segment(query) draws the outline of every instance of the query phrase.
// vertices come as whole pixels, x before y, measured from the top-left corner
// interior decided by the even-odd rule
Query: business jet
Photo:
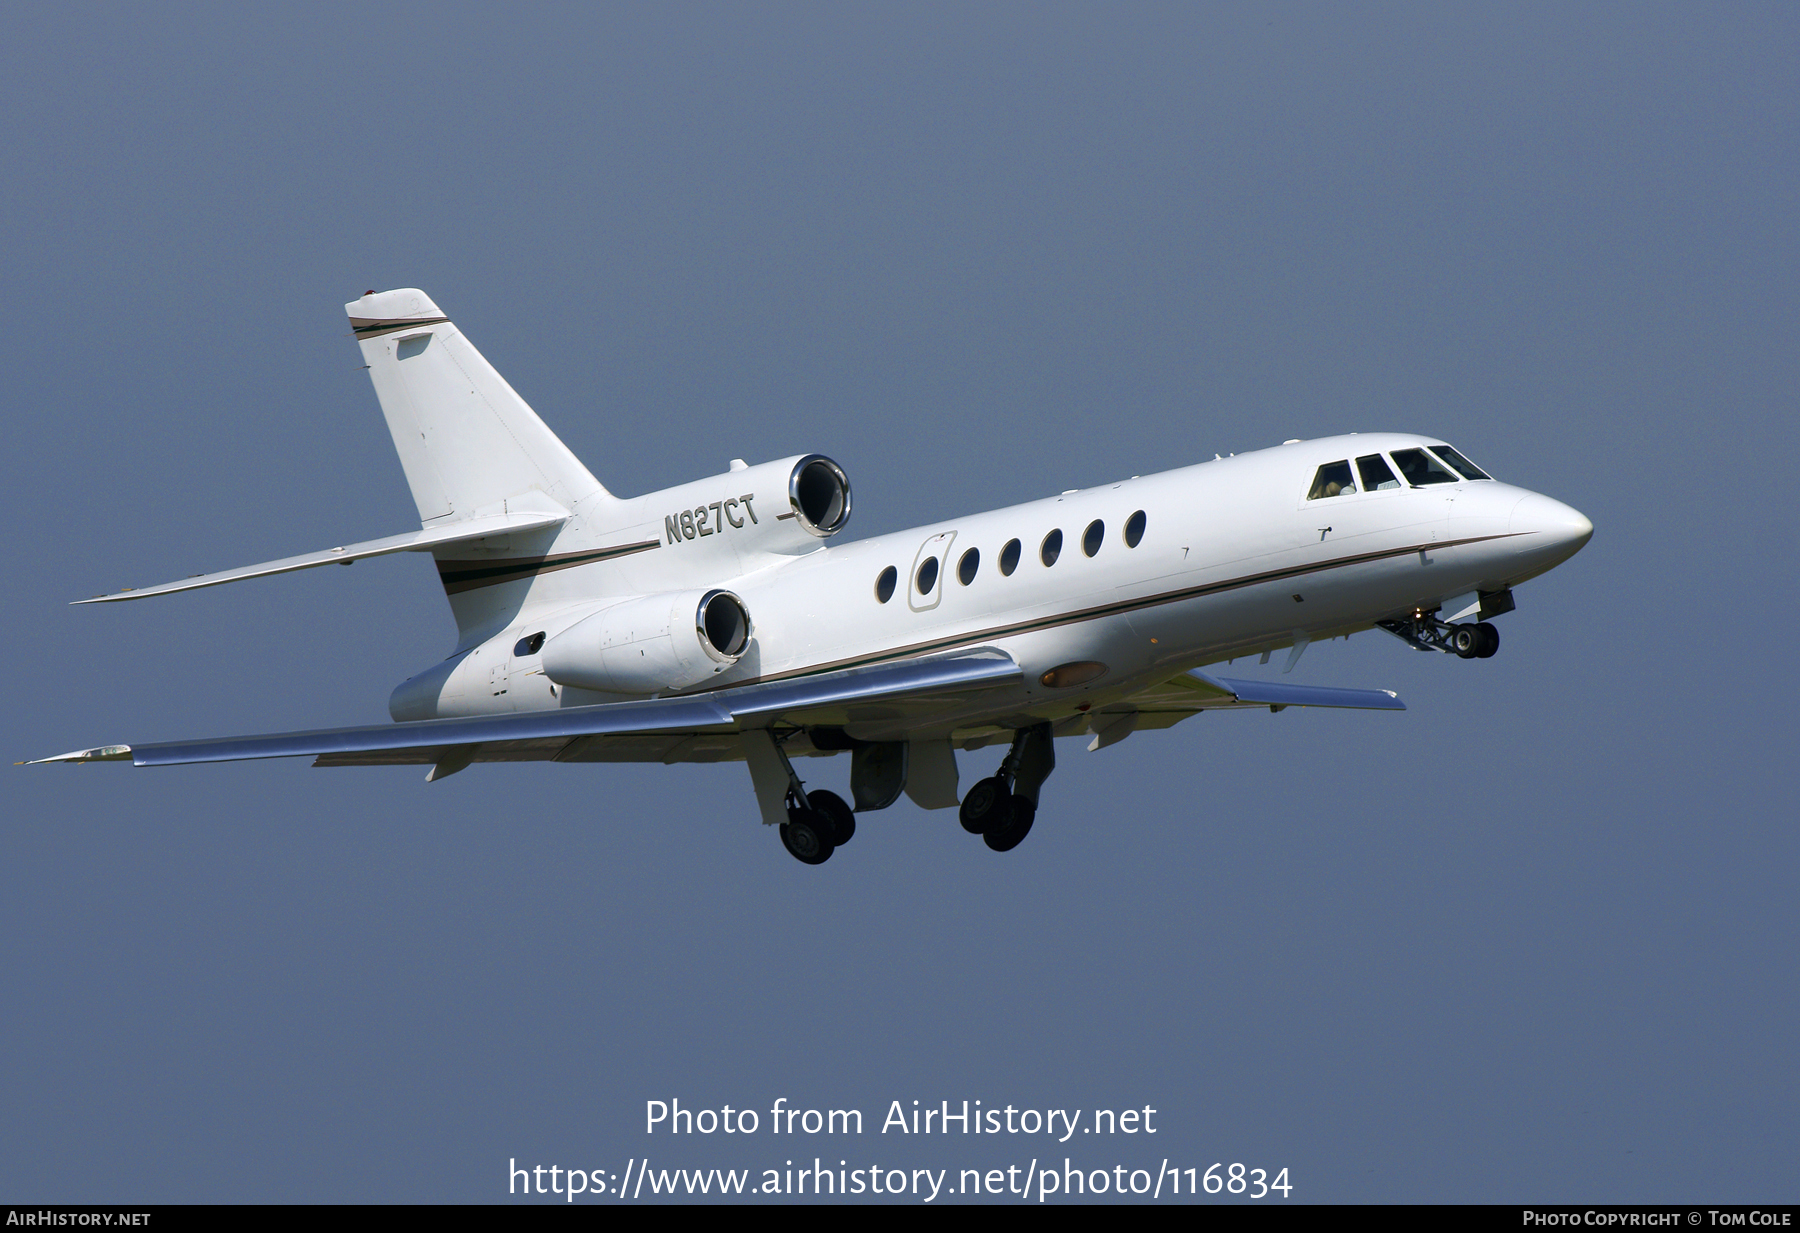
[[[1313,642],[1378,628],[1419,650],[1486,659],[1500,644],[1491,618],[1514,610],[1513,588],[1569,559],[1592,537],[1592,523],[1569,505],[1495,479],[1430,434],[1370,433],[1297,441],[856,542],[840,542],[853,502],[845,469],[818,453],[779,459],[629,499],[606,490],[421,290],[368,292],[346,308],[420,516],[421,530],[78,602],[131,600],[401,552],[431,552],[459,632],[452,654],[393,689],[390,725],[84,749],[37,762],[125,761],[150,766],[306,755],[318,766],[422,765],[433,782],[480,762],[745,761],[762,818],[800,862],[821,864],[855,835],[856,815],[889,807],[903,792],[924,809],[958,808],[961,825],[995,851],[1011,850],[1031,831],[1058,737],[1087,736],[1092,751],[1210,710],[1301,706],[1404,710],[1394,692],[1212,676],[1205,666],[1286,650],[1285,674]],[[849,753],[849,799],[801,780],[796,759]],[[960,792],[956,751],[1007,746],[992,774]]]

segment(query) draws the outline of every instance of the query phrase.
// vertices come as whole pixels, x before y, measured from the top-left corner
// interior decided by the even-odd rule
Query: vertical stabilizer
[[[566,511],[609,498],[603,487],[424,293],[414,288],[370,293],[346,306],[423,524],[462,520],[476,515],[542,507],[541,493]]]

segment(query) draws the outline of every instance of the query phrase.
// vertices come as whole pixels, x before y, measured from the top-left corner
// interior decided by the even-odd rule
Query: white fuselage
[[[1206,663],[1368,629],[1376,622],[1431,611],[1459,596],[1502,591],[1561,563],[1586,543],[1593,527],[1579,512],[1537,493],[1487,479],[1308,498],[1316,471],[1331,462],[1435,442],[1417,434],[1355,434],[1285,445],[855,542],[799,541],[775,551],[744,552],[716,511],[717,536],[685,539],[666,530],[667,509],[736,493],[735,473],[639,498],[618,543],[656,544],[655,549],[492,587],[495,632],[397,689],[391,705],[396,720],[530,710],[612,701],[624,696],[556,685],[521,642],[540,632],[550,638],[628,598],[696,586],[723,588],[740,598],[754,625],[743,656],[696,688],[709,689],[983,645],[1001,647],[1025,670],[1021,686],[946,721],[953,733],[1008,728],[1099,706]],[[1003,573],[1002,552],[1013,539],[1020,545],[1016,569]],[[1042,544],[1060,530],[1061,552],[1046,566]],[[884,603],[877,582],[891,566],[897,581]],[[1142,538],[1128,546],[1125,529],[1141,510]],[[881,724],[866,724],[851,736],[883,740]],[[1098,546],[1090,556],[1083,541],[1097,522]],[[919,582],[928,561],[937,562],[928,591]],[[779,508],[772,495],[758,509],[766,518]]]

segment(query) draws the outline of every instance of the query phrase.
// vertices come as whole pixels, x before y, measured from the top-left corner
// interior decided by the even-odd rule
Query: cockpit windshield
[[[1380,454],[1359,457],[1356,461],[1362,476],[1364,489],[1368,491],[1377,491],[1389,489],[1397,489],[1401,486]]]
[[[1432,484],[1460,482],[1461,477],[1421,448],[1393,451],[1392,457],[1407,482],[1416,488]]]
[[[1491,480],[1489,476],[1471,463],[1459,453],[1447,445],[1436,444],[1429,447],[1432,452],[1469,480]]]
[[[1355,494],[1360,490],[1366,493],[1476,480],[1491,481],[1490,477],[1449,446],[1434,444],[1362,456],[1353,460],[1340,460],[1319,466],[1307,495],[1309,501]],[[1395,467],[1404,481],[1395,477]]]
[[[1341,495],[1355,493],[1356,489],[1348,460],[1340,460],[1320,467],[1316,473],[1314,482],[1308,494],[1308,500],[1336,497]]]

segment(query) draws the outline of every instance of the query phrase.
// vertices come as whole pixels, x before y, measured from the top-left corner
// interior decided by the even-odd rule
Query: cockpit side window
[[[1360,457],[1356,460],[1365,491],[1376,491],[1388,489],[1397,489],[1402,486],[1380,454]]]
[[[1416,487],[1426,486],[1431,484],[1460,482],[1460,478],[1443,464],[1421,449],[1393,451],[1392,457],[1407,482]]]
[[[1433,453],[1469,480],[1492,480],[1489,476],[1471,463],[1459,453],[1446,445],[1434,445],[1429,448]]]
[[[1313,485],[1308,494],[1308,500],[1312,500],[1354,493],[1356,489],[1349,462],[1344,460],[1323,465],[1317,471]]]

